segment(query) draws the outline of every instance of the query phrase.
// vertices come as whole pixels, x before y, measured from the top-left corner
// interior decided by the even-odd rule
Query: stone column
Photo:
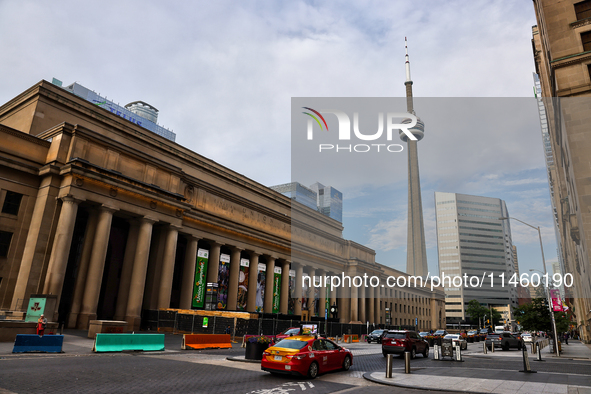
[[[103,273],[111,228],[113,212],[117,209],[109,207],[103,205],[99,211],[98,219],[89,267],[87,275],[86,284],[80,313],[77,324],[79,329],[88,329],[89,321],[96,319]]]
[[[158,308],[169,308],[171,295],[175,262],[178,236],[178,226],[170,225],[166,232],[166,237],[164,253],[162,265],[162,270],[160,280],[158,303]],[[218,262],[219,260],[219,253],[218,255]]]
[[[198,238],[192,236],[188,236],[187,247],[186,247],[181,288],[180,301],[180,309],[191,309],[193,292],[193,284],[195,280],[195,273],[198,244]]]
[[[375,314],[375,295],[376,289],[373,287],[369,286],[367,289],[367,296],[369,303],[368,308],[369,306],[368,315],[368,319],[370,323],[376,323]]]
[[[359,318],[361,322],[365,324],[368,319],[367,320],[366,307],[366,289],[365,285],[362,285],[359,289],[359,298],[360,302],[359,303]]]
[[[259,253],[252,252],[250,253],[249,272],[248,290],[247,297],[247,312],[256,312],[256,299],[257,279],[258,273]]]
[[[92,252],[92,246],[94,241],[98,217],[98,211],[95,209],[89,209],[89,216],[85,232],[84,242],[76,279],[71,308],[68,320],[67,328],[75,328],[77,323],[78,315],[79,314],[87,276],[88,268]]]
[[[353,320],[351,313],[351,309],[353,304],[351,298],[351,289],[349,288],[341,287],[339,290],[341,293],[340,301],[338,305],[339,307],[339,318],[342,323],[348,323]]]
[[[208,264],[207,283],[218,283],[219,268],[220,256],[221,244],[215,242],[211,242],[210,245],[209,257]]]
[[[155,221],[147,218],[143,218],[139,220],[139,227],[135,253],[134,258],[127,303],[126,306],[126,314],[125,319],[128,323],[128,330],[139,330],[141,319],[142,302],[144,297],[144,290],[146,279],[146,275],[151,244],[153,225]]]
[[[78,207],[80,201],[70,197],[64,197],[62,200],[62,206],[59,219],[57,226],[51,255],[45,280],[44,293],[47,294],[57,295],[57,306],[59,306],[63,284],[67,266],[74,228]],[[57,307],[53,316],[48,316],[49,321],[57,321],[58,309]]]
[[[231,247],[230,266],[230,274],[229,278],[228,289],[227,310],[232,311],[237,310],[238,283],[239,283],[240,265],[241,253],[242,249],[235,247]]]
[[[31,267],[42,266],[45,261],[45,254],[48,247],[48,242],[52,230],[55,212],[57,212],[57,200],[56,196],[58,189],[53,181],[53,177],[59,177],[59,174],[43,176],[42,183],[49,185],[38,190],[34,203],[34,207],[30,221],[29,227],[26,233],[26,241],[19,267],[14,290],[12,294],[12,299],[10,309],[14,311],[19,310],[26,310],[27,306],[26,302],[32,292],[36,293],[42,290],[39,285],[45,285],[41,282],[40,273],[35,273],[31,274]]]
[[[382,322],[382,314],[385,309],[384,308],[380,308],[381,300],[381,289],[377,289],[377,296],[375,300],[375,311],[377,311],[376,316],[376,324],[381,324]]]
[[[289,292],[289,279],[290,262],[285,259],[282,263],[281,289],[280,298],[280,313],[287,315],[288,313],[288,303],[290,295]]]
[[[315,293],[314,288],[315,290],[314,283],[314,277],[316,273],[316,272],[315,268],[309,267],[308,271],[308,275],[310,278],[310,287],[308,288],[308,292],[307,296],[308,300],[308,308],[310,315],[310,317],[314,316],[314,306],[315,296],[314,298]]]
[[[326,302],[326,295],[327,290],[322,280],[324,275],[325,275],[325,271],[319,270],[318,274],[320,278],[320,284],[322,285],[319,290],[319,317],[324,318],[325,314],[326,306],[325,308]]]
[[[270,256],[267,257],[266,272],[266,278],[264,300],[264,307],[263,309],[264,313],[273,313],[273,307],[272,309],[273,301],[274,275],[275,262],[276,258],[271,256]]]
[[[130,226],[122,267],[120,280],[116,304],[116,309],[114,319],[120,321],[125,319],[125,316],[129,293],[129,288],[137,244],[140,223],[136,220],[130,220]]]
[[[350,295],[351,293],[350,300],[350,321],[359,321],[358,308],[359,298],[358,296],[359,288],[352,286],[350,290]]]
[[[295,289],[294,294],[296,298],[295,302],[294,313],[296,315],[301,316],[302,312],[302,290],[303,286],[302,282],[303,272],[303,266],[299,263],[295,265],[296,276],[295,283]]]

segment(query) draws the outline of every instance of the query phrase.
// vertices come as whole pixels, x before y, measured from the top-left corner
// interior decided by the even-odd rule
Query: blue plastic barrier
[[[61,353],[62,350],[64,335],[45,335],[41,337],[39,335],[31,334],[17,334],[12,353],[38,352]]]

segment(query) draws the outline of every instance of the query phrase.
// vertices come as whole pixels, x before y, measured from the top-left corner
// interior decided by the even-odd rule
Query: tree
[[[481,305],[476,299],[472,300],[468,303],[468,307],[466,309],[466,313],[475,321],[477,321],[485,316],[489,312],[487,308]]]
[[[494,308],[491,308],[492,317],[491,322],[492,325],[494,325],[500,322],[502,318],[502,317],[501,313]]]

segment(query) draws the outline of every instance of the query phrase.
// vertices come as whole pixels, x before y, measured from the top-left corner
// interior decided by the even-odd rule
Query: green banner
[[[27,322],[37,322],[39,318],[44,312],[46,302],[46,298],[30,298],[25,320]],[[45,317],[49,319],[52,317]]]
[[[295,300],[296,302],[295,293],[295,280],[296,274],[295,270],[289,270],[289,289],[288,310],[288,314],[293,315],[295,314]]]
[[[281,281],[282,271],[280,267],[275,267],[274,270],[273,293],[273,298],[272,313],[279,313],[280,307],[280,299],[281,285]]]
[[[192,304],[192,308],[203,308],[204,306],[206,286],[207,285],[206,281],[208,260],[209,251],[204,249],[199,249],[198,251],[195,275]]]

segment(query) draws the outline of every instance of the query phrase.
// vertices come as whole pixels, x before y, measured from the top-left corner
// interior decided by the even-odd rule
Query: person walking
[[[564,338],[566,345],[568,345],[569,333],[570,332],[565,332],[564,334]]]
[[[38,334],[41,338],[44,334],[44,331],[46,327],[47,323],[47,319],[44,316],[44,314],[41,314],[41,315],[37,322],[37,336]]]

